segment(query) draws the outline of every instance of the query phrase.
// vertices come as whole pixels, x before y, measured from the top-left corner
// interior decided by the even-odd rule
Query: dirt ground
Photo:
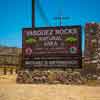
[[[9,75],[5,75],[7,76],[0,76],[0,100],[100,100],[100,87],[83,86],[66,85],[40,85],[42,84],[37,85],[23,84],[16,84],[15,80],[16,78],[16,76],[15,75],[11,76]]]

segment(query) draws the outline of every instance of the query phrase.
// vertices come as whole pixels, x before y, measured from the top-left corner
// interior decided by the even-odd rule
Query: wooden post
[[[35,0],[32,0],[32,27],[34,30],[35,26]]]
[[[12,76],[13,72],[13,68],[10,69],[10,73]]]
[[[4,75],[8,74],[7,73],[7,70],[4,66]]]

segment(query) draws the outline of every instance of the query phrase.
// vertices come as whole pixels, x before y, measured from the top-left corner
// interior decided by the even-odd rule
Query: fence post
[[[10,72],[11,76],[13,73],[13,69],[11,67]]]
[[[8,74],[7,73],[7,69],[5,67],[4,69],[4,75]]]
[[[16,75],[18,71],[16,67]]]

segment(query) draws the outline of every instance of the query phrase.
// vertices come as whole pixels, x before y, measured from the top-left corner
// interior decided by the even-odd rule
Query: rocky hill
[[[21,48],[11,47],[6,47],[2,46],[1,48],[0,46],[0,65],[11,64],[18,64],[19,62],[19,57],[21,54]]]

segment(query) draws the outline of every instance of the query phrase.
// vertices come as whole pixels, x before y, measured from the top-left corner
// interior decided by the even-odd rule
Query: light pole
[[[63,21],[71,19],[69,18],[71,17],[66,17],[61,16],[57,17],[54,17],[54,20],[57,21],[58,19],[59,23],[60,28],[61,27],[63,23]]]

